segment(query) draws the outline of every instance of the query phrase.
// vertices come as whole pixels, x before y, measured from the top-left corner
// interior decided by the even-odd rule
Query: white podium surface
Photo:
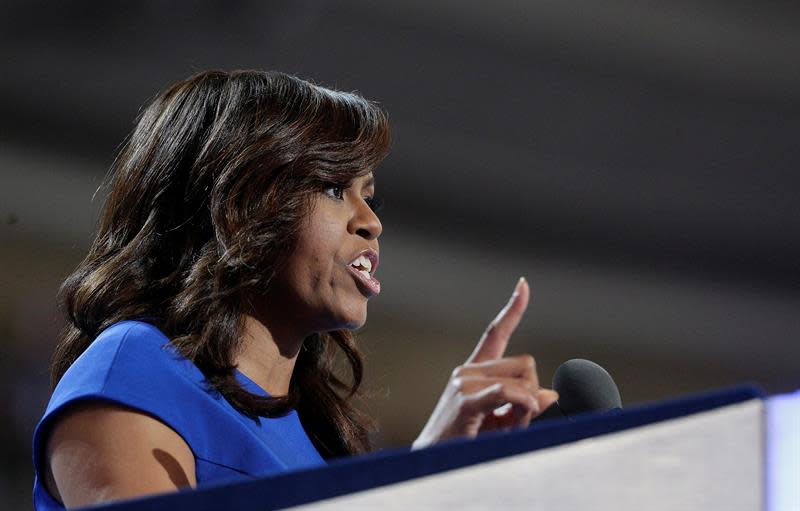
[[[768,435],[766,476],[767,482],[767,492],[766,507],[767,511],[800,511],[800,390],[796,393],[773,397],[767,401],[767,419]]]
[[[291,508],[295,510],[470,510],[637,511],[673,511],[677,510],[720,511],[756,511],[764,509],[765,404],[762,400],[749,401],[650,425],[453,470],[429,476]]]

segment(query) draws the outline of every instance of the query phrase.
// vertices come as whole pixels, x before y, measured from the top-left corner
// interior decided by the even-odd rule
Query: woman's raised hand
[[[519,323],[527,307],[530,293],[528,283],[524,278],[520,278],[508,303],[486,329],[474,350],[465,363],[454,370],[434,411],[420,435],[413,444],[412,449],[422,448],[442,440],[459,437],[475,437],[479,432],[491,430],[527,426],[531,420],[558,399],[556,391],[540,389],[534,358],[527,354],[510,357],[503,357],[511,336]]]

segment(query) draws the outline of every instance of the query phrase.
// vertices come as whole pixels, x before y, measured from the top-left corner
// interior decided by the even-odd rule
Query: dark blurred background
[[[772,394],[800,388],[800,208],[797,203],[800,120],[800,3],[725,0],[515,2],[416,1],[41,2],[6,0],[0,9],[3,73],[0,83],[0,386],[1,509],[29,509],[31,488],[30,437],[48,398],[47,364],[61,323],[54,299],[60,282],[85,255],[102,195],[92,199],[142,103],[169,83],[210,67],[279,69],[335,88],[358,91],[387,109],[395,132],[394,151],[378,172],[378,192],[384,196],[381,278],[384,288],[361,335],[367,359],[368,408],[382,423],[376,442],[381,448],[408,444],[421,429],[451,371],[468,355],[483,328],[507,299],[518,276],[526,275],[533,289],[531,306],[509,350],[535,354],[545,383],[561,361],[576,357],[594,359],[615,376],[627,405],[747,381],[756,382]]]

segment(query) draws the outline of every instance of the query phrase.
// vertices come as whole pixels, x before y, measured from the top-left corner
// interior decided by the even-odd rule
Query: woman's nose
[[[356,234],[368,240],[377,239],[382,232],[382,225],[377,215],[362,198],[358,204],[355,213],[351,222],[352,226],[350,230]]]

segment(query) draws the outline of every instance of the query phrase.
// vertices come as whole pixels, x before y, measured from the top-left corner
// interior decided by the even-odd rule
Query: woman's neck
[[[283,396],[288,394],[290,383],[296,360],[303,343],[304,336],[293,332],[283,331],[266,325],[264,321],[250,315],[245,315],[243,323],[242,343],[235,361],[240,372],[252,380],[271,396]]]

